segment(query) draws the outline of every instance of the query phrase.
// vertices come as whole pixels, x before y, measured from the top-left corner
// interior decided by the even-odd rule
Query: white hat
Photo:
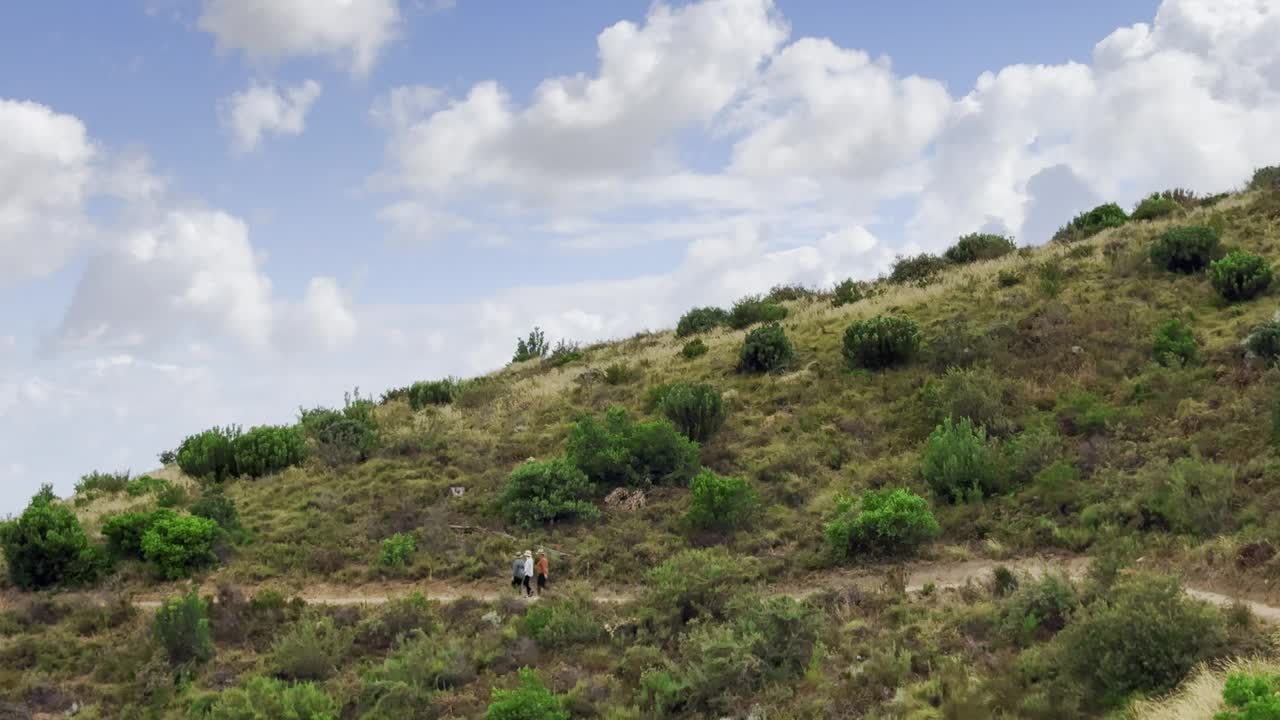
[[[524,553],[525,556],[528,557],[532,557],[532,552],[528,550],[527,549]]]

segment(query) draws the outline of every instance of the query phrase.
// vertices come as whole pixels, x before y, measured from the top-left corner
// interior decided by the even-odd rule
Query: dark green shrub
[[[786,318],[788,313],[786,308],[774,302],[765,299],[758,295],[743,297],[734,304],[728,316],[728,325],[735,329],[744,329],[754,324],[778,322]]]
[[[878,288],[872,283],[854,280],[850,278],[837,283],[833,289],[831,302],[834,307],[839,307],[851,304],[873,297],[878,294]]]
[[[684,436],[666,419],[632,422],[622,408],[609,408],[601,422],[589,416],[582,417],[571,427],[566,450],[566,459],[584,473],[590,481],[606,488],[623,485],[644,486],[654,484],[685,485],[700,467],[699,445]]]
[[[1162,526],[1175,533],[1195,534],[1203,537],[1213,535],[1227,528],[1232,515],[1231,508],[1235,482],[1234,471],[1228,466],[1183,457],[1166,468],[1161,464],[1148,466],[1143,472],[1146,488],[1141,499],[1144,515],[1153,523]]]
[[[75,486],[75,490],[77,494],[95,491],[112,494],[127,490],[129,483],[129,471],[121,471],[110,473],[95,471],[82,476]]]
[[[715,307],[697,307],[688,311],[679,319],[676,329],[676,336],[682,338],[694,334],[703,333],[728,324],[729,315],[725,310]]]
[[[545,357],[550,349],[544,334],[540,327],[535,327],[526,339],[518,339],[517,346],[512,362],[516,363]]]
[[[681,356],[687,360],[691,360],[706,354],[709,348],[702,339],[698,338],[686,343],[682,348],[680,352]]]
[[[668,387],[657,408],[680,432],[693,441],[704,443],[721,427],[726,417],[726,413],[720,392],[714,387],[705,383],[677,383]]]
[[[143,559],[143,538],[148,530],[159,520],[177,517],[171,510],[163,509],[152,512],[132,512],[108,517],[102,525],[101,532],[108,542],[108,547],[114,556]]]
[[[299,464],[303,461],[305,450],[305,442],[300,428],[293,426],[258,426],[239,436],[234,442],[235,463],[238,473],[256,478],[271,474]]]
[[[186,505],[188,501],[188,492],[186,487],[167,482],[162,480],[163,483],[157,492],[155,497],[157,506],[163,508],[179,508]]]
[[[421,592],[414,592],[409,595],[390,599],[360,621],[355,630],[355,642],[361,650],[369,652],[381,652],[390,648],[402,639],[414,634],[429,636],[439,631],[442,625],[431,604]]]
[[[1172,228],[1161,234],[1152,244],[1150,255],[1153,263],[1159,268],[1175,272],[1191,273],[1203,270],[1220,254],[1220,243],[1217,231],[1208,226],[1185,226]]]
[[[1170,690],[1197,664],[1221,647],[1225,634],[1215,611],[1201,602],[1188,599],[1176,578],[1138,577],[1116,583],[1108,594],[1100,597],[1081,611],[1058,637],[1062,669],[1090,692],[1103,705],[1114,705],[1134,692],[1155,693]]]
[[[323,690],[310,683],[289,684],[273,678],[259,676],[251,679],[242,687],[223,690],[212,701],[205,714],[196,716],[210,720],[264,720],[268,718],[277,718],[291,720],[338,720],[340,707]]]
[[[1058,296],[1067,278],[1067,272],[1059,258],[1054,257],[1037,264],[1035,270],[1041,294],[1050,299]]]
[[[220,534],[220,529],[214,521],[199,517],[170,514],[155,518],[142,537],[142,554],[144,559],[155,565],[162,576],[168,579],[179,579],[188,576],[196,570],[216,564],[217,557],[214,551],[214,545]]]
[[[1170,366],[1191,364],[1197,359],[1197,343],[1190,327],[1178,319],[1174,318],[1166,321],[1158,326],[1154,334],[1152,351],[1155,358],[1161,365]]]
[[[1014,252],[1017,248],[1013,240],[1003,235],[984,233],[972,233],[960,237],[956,243],[946,250],[943,257],[951,264],[967,264],[980,261],[995,259]]]
[[[1080,605],[1078,594],[1070,579],[1064,576],[1046,574],[1040,578],[1021,583],[1005,603],[1002,611],[1004,630],[1027,645],[1037,639],[1041,640],[1064,629]]]
[[[416,538],[410,533],[397,533],[383,540],[378,558],[378,565],[383,568],[401,568],[406,566],[417,549]]]
[[[974,426],[968,418],[962,418],[957,421],[946,420],[933,431],[927,440],[922,461],[921,472],[926,483],[940,496],[952,501],[965,501],[978,500],[996,494],[1000,489],[1000,471],[997,454],[988,441],[985,430]]]
[[[785,367],[793,360],[795,352],[792,343],[785,333],[781,325],[775,322],[752,330],[745,338],[739,354],[739,370],[746,372],[768,372]]]
[[[524,624],[529,636],[536,640],[540,646],[550,649],[567,647],[573,645],[594,643],[607,635],[603,625],[595,616],[595,610],[590,598],[584,595],[566,598],[544,601],[530,608],[525,615]]]
[[[514,689],[509,690],[499,689],[493,691],[491,701],[486,712],[485,720],[570,720],[570,715],[561,705],[559,698],[543,685],[537,673],[529,668],[522,668],[519,673],[521,683]]]
[[[421,633],[412,633],[382,663],[364,675],[364,690],[366,702],[372,707],[360,716],[364,720],[400,720],[404,718],[421,717],[421,712],[430,706],[433,699],[441,691],[465,685],[475,679],[475,669],[465,650],[463,643],[457,639],[444,640],[429,637]]]
[[[679,696],[697,716],[714,718],[731,717],[733,712],[742,705],[742,697],[747,697],[760,689],[765,678],[765,667],[761,659],[752,652],[752,648],[759,640],[759,635],[728,625],[706,625],[698,624],[683,636],[680,643],[681,666],[678,673]],[[673,716],[665,713],[662,717]]]
[[[951,367],[940,377],[928,380],[922,392],[922,398],[932,422],[938,424],[949,418],[956,419],[968,417],[975,425],[983,426],[992,435],[1004,435],[1012,428],[1012,422],[1006,415],[1005,395],[1008,391],[1009,383],[1003,376],[988,367],[965,368]]]
[[[1226,680],[1222,695],[1223,701],[1228,709],[1214,716],[1214,720],[1280,720],[1280,676],[1263,676],[1233,673]]]
[[[1111,407],[1094,393],[1081,390],[1074,390],[1063,394],[1057,402],[1055,411],[1064,430],[1070,434],[1089,435],[1100,433],[1106,430],[1115,423],[1125,418],[1128,414],[1124,409]]]
[[[1256,190],[1273,191],[1280,190],[1280,166],[1268,166],[1256,170],[1251,179],[1248,188],[1250,190]]]
[[[99,550],[90,545],[85,532],[71,509],[58,503],[50,485],[44,485],[17,519],[0,522],[0,540],[10,581],[19,588],[26,590],[38,590],[57,586],[78,584],[94,580],[105,567],[105,559]]]
[[[1029,483],[1044,469],[1062,458],[1064,451],[1064,443],[1062,438],[1057,432],[1047,428],[1033,428],[1017,434],[1004,445],[1005,466],[1006,474],[1011,484],[1019,486]]]
[[[1094,208],[1078,215],[1065,226],[1059,229],[1053,237],[1051,241],[1068,243],[1082,240],[1093,236],[1106,229],[1123,225],[1129,219],[1124,210],[1114,203],[1108,203]]]
[[[594,518],[599,511],[590,501],[594,488],[586,475],[566,459],[557,458],[546,462],[528,461],[518,467],[511,473],[501,499],[503,513],[508,523],[530,528],[542,524],[565,520]]]
[[[299,424],[304,436],[310,441],[316,457],[327,466],[334,467],[360,462],[369,458],[378,445],[377,425],[373,415],[373,401],[360,398],[358,394],[353,400],[348,394],[343,409],[318,408],[301,410]]]
[[[798,284],[791,285],[777,285],[773,286],[765,297],[766,301],[777,303],[813,298],[817,294],[814,289]]]
[[[756,511],[759,503],[757,494],[749,481],[743,478],[721,476],[709,469],[704,469],[690,481],[691,504],[687,517],[692,525],[699,528],[727,530],[739,528],[749,521]]]
[[[459,382],[451,377],[442,380],[414,382],[408,389],[406,394],[412,409],[419,410],[429,406],[440,405],[446,405],[452,403],[459,389]]]
[[[997,273],[997,285],[1001,287],[1011,287],[1022,283],[1024,279],[1023,275],[1019,270],[1003,269]]]
[[[843,336],[843,354],[850,367],[876,370],[910,362],[920,348],[919,328],[912,320],[891,316],[877,316],[870,319],[857,321],[848,326]]]
[[[183,472],[196,479],[219,482],[236,477],[240,474],[236,464],[235,451],[235,443],[241,432],[239,426],[228,426],[225,428],[215,427],[184,439],[177,452],[177,463]]]
[[[352,643],[352,632],[336,626],[331,618],[312,615],[305,615],[275,641],[271,649],[269,664],[276,676],[291,680],[323,680],[329,678],[350,650]]]
[[[915,256],[900,256],[895,259],[888,279],[891,284],[909,284],[919,286],[924,286],[937,281],[940,273],[948,267],[948,261],[938,256],[926,253]]]
[[[1149,221],[1169,216],[1178,212],[1182,207],[1174,198],[1169,195],[1161,193],[1154,193],[1138,203],[1129,219],[1136,221]]]
[[[1261,359],[1269,366],[1275,366],[1280,359],[1280,320],[1272,320],[1255,327],[1246,340],[1245,345],[1250,352]]]
[[[605,368],[604,374],[604,380],[606,384],[613,386],[621,385],[629,383],[639,378],[641,374],[639,370],[625,363],[614,363]]]
[[[809,667],[821,630],[819,616],[809,606],[790,597],[778,596],[762,600],[750,600],[744,603],[745,607],[736,608],[735,630],[740,637],[751,640],[749,647],[753,655],[762,661],[765,678],[777,683],[801,676]]]
[[[153,632],[160,645],[164,648],[170,663],[176,665],[206,661],[212,654],[207,606],[194,588],[186,596],[166,599],[156,611]]]
[[[1273,274],[1271,266],[1263,257],[1242,251],[1232,251],[1210,264],[1208,273],[1211,284],[1221,297],[1230,302],[1234,302],[1250,300],[1267,289],[1272,282]]]
[[[126,493],[131,497],[140,497],[146,495],[160,492],[172,486],[167,480],[156,478],[149,475],[143,475],[128,482],[125,488]]]
[[[676,630],[695,618],[719,619],[724,617],[726,607],[738,587],[743,587],[754,578],[756,571],[750,558],[733,556],[720,547],[681,551],[650,571],[642,607],[659,629]]]
[[[827,543],[834,556],[841,559],[862,555],[908,557],[939,533],[940,529],[925,499],[905,489],[883,489],[865,492],[859,501],[842,494],[836,498],[835,517],[824,526]]]
[[[190,508],[190,513],[194,516],[209,519],[225,530],[230,531],[240,528],[237,509],[233,500],[224,493],[214,489],[207,489]]]
[[[581,359],[585,356],[579,344],[564,340],[560,340],[545,359],[545,363],[551,367],[560,367]]]
[[[176,464],[177,460],[177,451],[173,449],[160,452],[157,457],[162,466],[167,467]]]

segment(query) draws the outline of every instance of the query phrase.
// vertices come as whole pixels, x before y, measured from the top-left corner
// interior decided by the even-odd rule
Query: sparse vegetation
[[[517,340],[517,347],[512,359],[514,363],[524,362],[533,359],[540,359],[546,357],[550,349],[544,333],[540,327],[535,327],[529,334],[527,338]]]

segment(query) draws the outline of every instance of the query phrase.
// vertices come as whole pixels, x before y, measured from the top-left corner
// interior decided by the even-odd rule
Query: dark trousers
[[[539,573],[537,576],[537,591],[539,595],[540,595],[547,585],[548,580],[547,575]]]
[[[531,588],[531,578],[527,575],[523,577],[523,588],[527,596],[532,596],[533,592]]]
[[[523,577],[513,576],[511,586],[519,591],[519,590],[525,583]]]

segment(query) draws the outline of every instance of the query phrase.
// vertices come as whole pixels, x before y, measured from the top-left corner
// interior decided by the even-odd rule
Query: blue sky
[[[155,453],[210,423],[288,422],[298,405],[334,401],[354,383],[373,390],[445,373],[474,374],[502,365],[515,335],[539,322],[557,336],[589,341],[668,325],[692,302],[723,302],[778,282],[824,283],[883,272],[895,253],[942,249],[961,232],[1000,226],[1027,243],[1097,198],[1132,203],[1141,192],[1179,184],[1211,192],[1235,185],[1264,157],[1280,121],[1280,56],[1273,43],[1280,15],[1268,0],[1084,0],[1075,3],[746,1],[513,3],[493,0],[142,0],[109,4],[49,0],[0,10],[0,172],[0,438],[0,512],[17,509],[42,481],[67,492],[78,475],[95,467],[150,468]]]

